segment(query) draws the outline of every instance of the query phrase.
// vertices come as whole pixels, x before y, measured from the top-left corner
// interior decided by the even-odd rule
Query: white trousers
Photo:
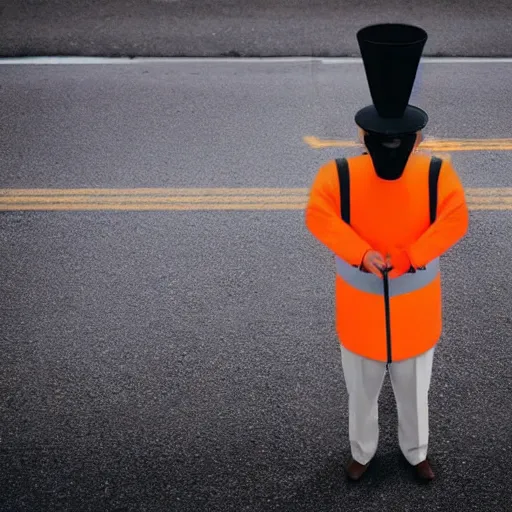
[[[400,449],[410,464],[415,465],[425,460],[427,455],[429,429],[428,416],[428,395],[430,384],[434,352],[433,348],[427,352],[417,357],[389,364],[389,373],[397,405],[398,421],[398,438]],[[361,464],[367,464],[376,453],[379,435],[378,414],[378,400],[386,372],[386,364],[358,356],[341,346],[343,372],[349,398],[349,435],[352,457]]]

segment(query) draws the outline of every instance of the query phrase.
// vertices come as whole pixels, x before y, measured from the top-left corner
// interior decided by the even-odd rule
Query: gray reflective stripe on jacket
[[[439,259],[437,258],[431,262],[422,270],[417,269],[415,273],[406,273],[397,278],[389,279],[389,287],[390,297],[408,293],[419,289],[431,283],[436,277],[440,271]],[[371,273],[364,272],[350,265],[338,257],[336,257],[336,266],[338,275],[348,284],[361,291],[368,293],[380,295],[384,295],[383,279],[378,277]]]

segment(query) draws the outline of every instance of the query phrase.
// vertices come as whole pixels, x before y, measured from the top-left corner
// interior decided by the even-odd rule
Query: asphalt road
[[[445,330],[436,355],[431,394],[431,457],[439,479],[427,488],[416,484],[402,461],[397,442],[394,397],[387,379],[380,401],[381,437],[378,454],[363,482],[348,486],[341,469],[348,456],[347,401],[333,319],[333,263],[330,254],[305,231],[302,211],[104,212],[0,212],[0,257],[2,273],[0,359],[0,508],[1,512],[82,511],[427,511],[435,510],[506,511],[512,499],[508,470],[512,441],[510,336],[512,324],[510,296],[512,211],[472,211],[469,236],[443,258]],[[322,162],[351,150],[308,148],[302,137],[354,138],[353,113],[369,99],[360,64],[268,63],[1,66],[0,188],[155,187],[308,187]],[[450,64],[425,64],[415,102],[430,112],[429,136],[456,138],[510,137],[510,63]],[[453,153],[452,159],[466,187],[512,187],[510,151]]]
[[[386,21],[416,23],[424,27],[431,35],[424,51],[429,55],[488,56],[510,56],[512,52],[512,20],[509,0],[460,0],[456,1],[432,0],[412,2],[408,0],[389,0],[384,3],[376,0],[208,0],[200,2],[193,0],[44,0],[4,0],[0,6],[0,56],[48,55],[223,56],[280,56],[285,55],[324,56],[357,55],[359,51],[355,37],[357,29],[367,24]]]

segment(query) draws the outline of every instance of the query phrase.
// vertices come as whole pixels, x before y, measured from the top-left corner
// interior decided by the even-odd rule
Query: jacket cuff
[[[362,256],[361,259],[358,269],[363,272],[369,272],[365,269],[364,264],[364,259],[367,253],[371,251],[373,249],[369,248],[364,251]]]
[[[408,258],[410,263],[410,267],[409,272],[414,273],[417,269],[421,267],[421,265],[419,265],[415,259],[412,248],[410,247],[405,250],[405,254],[406,254]]]

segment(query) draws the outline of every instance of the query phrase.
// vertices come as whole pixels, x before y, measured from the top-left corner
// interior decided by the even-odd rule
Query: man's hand
[[[367,251],[363,258],[363,266],[367,271],[372,273],[378,276],[378,277],[382,277],[382,271],[388,267],[388,266],[383,256],[377,251],[371,250]]]
[[[388,256],[389,266],[393,268],[389,275],[390,278],[395,278],[401,276],[409,270],[411,266],[411,262],[409,257],[407,253],[404,249],[400,248],[394,248],[389,251]]]

